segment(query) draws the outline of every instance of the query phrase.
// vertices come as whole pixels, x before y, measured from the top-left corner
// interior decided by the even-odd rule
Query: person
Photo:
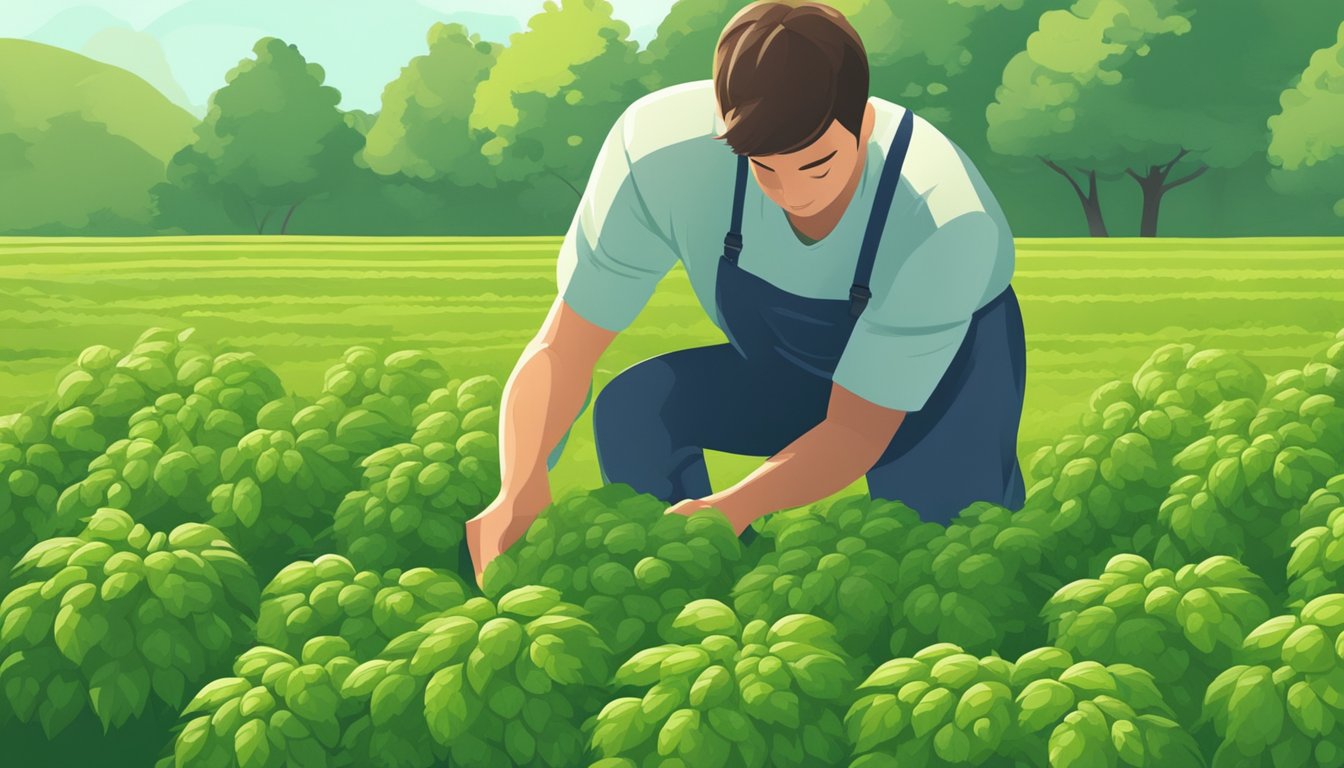
[[[551,499],[548,477],[573,423],[592,401],[594,438],[603,482],[627,484],[672,504],[666,512],[685,514],[710,506],[722,511],[745,539],[758,516],[824,499],[865,475],[870,497],[902,501],[926,519],[945,523],[970,503],[984,500],[1019,510],[1026,494],[1016,451],[1025,382],[1025,330],[1011,281],[1015,246],[1003,212],[976,167],[955,143],[907,107],[869,94],[868,62],[861,40],[842,14],[821,3],[756,2],[741,9],[724,28],[716,45],[712,79],[664,87],[631,103],[607,134],[558,256],[556,301],[507,382],[500,419],[501,492],[467,527],[468,550],[477,573],[518,538]],[[696,297],[726,342],[663,353],[622,370],[592,400],[592,370],[614,336],[633,322],[666,272],[680,260]],[[704,449],[769,458],[741,482],[714,493],[705,467]]]

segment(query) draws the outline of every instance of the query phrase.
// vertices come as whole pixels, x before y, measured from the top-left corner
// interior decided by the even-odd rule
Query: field
[[[554,297],[557,238],[200,238],[0,239],[0,414],[13,412],[53,389],[56,373],[87,345],[104,344],[123,350],[148,326],[195,327],[200,341],[258,352],[299,395],[317,392],[325,370],[351,345],[366,344],[385,352],[409,348],[425,349],[465,376],[488,372],[504,380]],[[1020,239],[1014,283],[1022,305],[1028,341],[1027,399],[1020,445],[1023,457],[1073,423],[1095,386],[1132,372],[1157,345],[1176,341],[1243,351],[1268,372],[1299,365],[1344,325],[1344,238],[1171,239],[1117,240]],[[597,367],[597,388],[637,361],[672,349],[722,342],[722,336],[700,309],[680,265],[670,273],[636,322],[618,337]],[[588,410],[580,418],[551,477],[555,492],[599,484]],[[716,489],[737,481],[761,460],[711,453],[709,462]]]

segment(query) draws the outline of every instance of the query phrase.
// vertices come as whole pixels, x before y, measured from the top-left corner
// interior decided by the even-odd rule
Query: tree
[[[491,72],[475,91],[475,104],[469,123],[472,130],[482,132],[482,151],[501,180],[522,180],[541,175],[555,177],[579,198],[581,184],[591,170],[603,137],[624,108],[647,91],[640,81],[644,71],[637,54],[637,44],[628,39],[629,25],[612,17],[612,5],[604,0],[570,0],[560,5],[548,0],[542,12],[530,18],[528,29],[511,36],[510,46],[501,52]]]
[[[643,83],[651,90],[686,82],[707,79],[712,76],[713,53],[722,30],[736,13],[751,0],[677,0],[658,27],[655,37],[639,55],[648,72]]]
[[[1156,236],[1163,195],[1202,176],[1210,167],[1233,168],[1263,151],[1267,139],[1264,123],[1300,55],[1301,40],[1316,36],[1321,18],[1339,18],[1326,2],[1307,0],[1291,8],[1265,0],[1233,4],[1208,0],[1078,0],[1067,10],[1051,10],[1041,15],[1038,29],[1004,70],[1002,84],[987,111],[990,144],[999,152],[1035,157],[1070,181],[1084,209],[1092,235],[1106,234],[1095,180],[1126,175],[1137,183],[1143,196],[1139,235]],[[1227,56],[1244,42],[1246,29],[1256,29],[1256,56]],[[1070,170],[1081,172],[1087,191]]]
[[[1082,206],[1091,236],[1107,236],[1097,185],[1098,174],[1120,172],[1133,161],[1129,147],[1142,141],[1141,136],[1130,137],[1127,131],[1141,130],[1140,116],[1132,114],[1135,86],[1121,71],[1135,57],[1148,55],[1160,39],[1189,33],[1191,21],[1169,0],[1124,0],[1109,3],[1081,0],[1067,10],[1050,10],[1041,15],[1038,30],[1028,37],[1025,48],[1008,63],[994,101],[987,109],[989,143],[997,152],[1036,157],[1070,182]],[[1086,192],[1065,165],[1081,174],[1087,186]]]
[[[455,184],[468,185],[490,182],[492,176],[478,144],[469,131],[468,122],[474,108],[474,92],[491,72],[502,46],[481,40],[460,24],[436,23],[428,34],[429,54],[415,57],[385,89],[378,118],[368,133],[362,158],[374,172],[384,175],[401,174],[420,179],[432,180],[450,177]]]
[[[1271,184],[1283,191],[1319,191],[1334,197],[1334,213],[1344,218],[1344,23],[1340,24],[1335,45],[1315,51],[1296,85],[1283,91],[1280,100],[1282,110],[1267,121],[1272,137],[1267,151],[1271,162],[1277,167],[1271,176]]]
[[[328,192],[351,173],[354,153],[362,147],[362,138],[336,107],[341,97],[335,88],[323,85],[324,71],[319,65],[306,62],[295,46],[273,37],[264,37],[252,48],[257,58],[244,60],[226,75],[226,85],[211,96],[207,117],[196,129],[197,139],[173,158],[168,169],[169,185],[179,187],[176,193],[158,189],[159,196],[176,200],[165,200],[160,210],[173,210],[184,197],[215,201],[236,226],[261,234],[274,215],[283,211],[278,232],[284,234],[296,209],[308,198]]]

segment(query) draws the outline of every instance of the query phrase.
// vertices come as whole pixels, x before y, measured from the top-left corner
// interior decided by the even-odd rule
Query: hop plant
[[[1344,586],[1344,537],[1344,493],[1344,474],[1333,476],[1323,487],[1316,490],[1298,511],[1292,529],[1301,531],[1291,543],[1292,553],[1287,565],[1289,607],[1299,608],[1312,598],[1328,593],[1341,591]]]
[[[1265,391],[1264,375],[1241,356],[1218,350],[1196,351],[1192,344],[1170,344],[1157,349],[1129,380],[1113,381],[1095,390],[1077,431],[1037,451],[1028,462],[1028,474],[1037,480],[1028,488],[1026,508],[1053,512],[1050,525],[1060,538],[1056,568],[1061,582],[1098,570],[1111,555],[1123,552],[1151,554],[1162,531],[1154,515],[1167,497],[1170,486],[1182,473],[1171,464],[1172,458],[1192,442],[1208,434],[1211,426],[1244,411]]]
[[[335,428],[334,439],[356,455],[365,456],[381,448],[409,440],[415,425],[414,410],[439,387],[455,392],[470,402],[481,401],[462,412],[486,405],[491,395],[496,403],[502,388],[494,377],[480,376],[465,382],[449,379],[444,369],[421,350],[404,350],[390,354],[380,363],[370,347],[357,346],[348,349],[342,361],[328,369],[324,382],[323,395],[336,399],[347,410]]]
[[[619,483],[584,492],[571,492],[543,510],[520,541],[488,565],[483,576],[484,592],[492,597],[527,583],[553,587],[568,601],[579,604],[618,655],[657,640],[670,625],[677,612],[696,596],[726,596],[742,547],[729,522],[719,510],[705,509],[689,515],[665,514],[668,504],[651,495],[638,493],[628,485]]]
[[[1211,721],[1222,741],[1211,761],[1213,768],[1232,766],[1291,768],[1344,765],[1344,732],[1335,726],[1344,715],[1344,641],[1339,640],[1344,623],[1344,595],[1333,593],[1313,598],[1297,612],[1268,619],[1246,637],[1235,661],[1208,686],[1204,700],[1204,721]]]
[[[562,602],[557,590],[531,585],[505,593],[497,602],[477,596],[391,641],[379,656],[358,666],[343,682],[342,696],[358,701],[359,714],[347,728],[343,744],[360,762],[394,766],[428,766],[445,759],[465,768],[510,765],[569,766],[579,764],[584,749],[578,721],[610,674],[610,650],[592,625],[578,617],[579,607]]]
[[[454,574],[422,567],[407,570],[391,569],[381,573],[356,570],[350,561],[339,555],[327,554],[310,561],[298,561],[283,568],[262,591],[256,630],[257,641],[289,653],[298,653],[312,638],[333,634],[344,638],[353,649],[347,653],[360,661],[375,657],[394,637],[418,627],[429,617],[447,609],[462,605],[466,599],[466,588]]]
[[[69,511],[63,516],[58,513],[58,500],[62,491],[86,469],[90,453],[62,447],[50,433],[53,426],[40,412],[40,408],[34,407],[21,413],[9,424],[0,426],[0,592],[8,585],[12,567],[19,557],[37,542],[52,536],[76,533],[81,524],[77,516]]]
[[[1273,378],[1258,403],[1249,399],[1227,403],[1210,413],[1211,434],[1191,443],[1172,459],[1173,466],[1186,473],[1174,482],[1159,514],[1168,531],[1155,553],[1166,561],[1191,560],[1217,553],[1235,555],[1260,572],[1283,574],[1282,554],[1295,531],[1292,512],[1309,500],[1310,494],[1341,470],[1337,458],[1344,449],[1344,410],[1336,406],[1338,369],[1318,361],[1301,370],[1286,371]],[[1218,422],[1212,416],[1225,410],[1230,414]]]
[[[145,438],[124,438],[116,441],[104,452],[89,463],[87,476],[64,489],[57,502],[57,517],[64,520],[86,518],[100,508],[111,507],[124,510],[149,527],[167,528],[183,522],[202,521],[209,517],[207,494],[219,481],[219,459],[214,450],[206,446],[193,446],[184,441],[165,450],[153,441]]]
[[[299,658],[266,645],[253,648],[240,655],[233,665],[234,676],[217,679],[202,687],[181,713],[185,720],[174,739],[172,755],[158,761],[158,768],[209,766],[237,766],[241,768],[275,768],[292,765],[319,767],[350,764],[342,758],[340,747],[342,716],[349,717],[356,706],[340,697],[341,684],[358,664],[349,657],[349,646],[341,637],[315,637],[304,644]]]
[[[355,407],[371,395],[401,397],[416,403],[423,401],[434,389],[444,386],[449,380],[445,371],[427,352],[419,350],[404,350],[392,353],[380,362],[374,349],[366,346],[352,346],[346,350],[341,361],[327,370],[324,380],[323,392],[337,397],[347,406]]]
[[[1127,664],[1102,665],[1094,661],[1075,661],[1067,651],[1050,646],[1026,652],[1013,663],[996,656],[979,658],[950,643],[938,643],[909,656],[884,662],[857,689],[859,696],[845,716],[845,726],[856,757],[850,765],[854,768],[888,765],[1041,765],[1044,756],[1052,767],[1108,765],[1157,766],[1203,766],[1202,759],[1192,739],[1175,722],[1148,672]]]
[[[997,505],[981,501],[965,509],[946,527],[934,526],[934,537],[924,542],[911,541],[900,555],[896,596],[890,600],[890,654],[899,655],[940,640],[957,644],[968,650],[981,651],[1009,647],[1025,649],[1039,644],[1030,615],[1058,584],[1044,566],[1053,554],[1048,517],[1031,510],[1015,513]]]
[[[0,712],[12,712],[25,723],[37,716],[49,738],[63,730],[87,705],[108,729],[142,713],[151,694],[172,707],[179,707],[186,686],[199,684],[208,670],[229,660],[239,640],[238,630],[257,609],[257,585],[250,568],[218,530],[203,524],[184,524],[167,533],[152,533],[121,510],[99,509],[80,536],[51,538],[30,549],[15,569],[27,581],[8,594],[0,605],[0,684],[10,705]]]
[[[734,583],[731,594],[736,611],[745,618],[772,622],[792,613],[806,613],[825,619],[835,628],[837,641],[852,657],[887,656],[886,643],[892,632],[887,606],[900,600],[897,584],[905,555],[936,537],[943,527],[934,523],[922,523],[916,512],[900,502],[869,499],[868,494],[852,494],[837,499],[771,515],[762,526],[762,539],[773,544],[750,570]]]
[[[845,751],[845,732],[839,715],[854,679],[854,662],[836,642],[834,626],[823,619],[805,614],[790,614],[770,623],[757,618],[744,623],[726,604],[705,598],[691,602],[674,618],[671,635],[683,641],[649,647],[634,654],[616,671],[614,683],[645,688],[642,697],[620,697],[607,703],[592,722],[591,746],[602,758],[593,763],[593,768],[632,768],[639,765],[678,764],[717,768],[721,766],[810,766],[839,764]]]
[[[1046,604],[1042,614],[1049,623],[1053,644],[1081,658],[1107,663],[1129,663],[1148,670],[1170,685],[1168,701],[1184,722],[1194,722],[1200,714],[1202,692],[1240,649],[1246,634],[1269,617],[1268,591],[1261,579],[1232,557],[1217,556],[1176,569],[1154,568],[1142,557],[1130,554],[1113,557],[1100,577],[1079,580],[1062,587]]]
[[[479,377],[454,388],[435,390],[413,415],[416,424],[411,440],[376,451],[359,463],[363,470],[362,489],[347,494],[336,511],[333,532],[339,549],[364,567],[377,568],[434,564],[467,570],[462,558],[464,524],[498,494],[500,482],[498,465],[497,414],[490,377]]]
[[[331,412],[339,407],[330,400],[295,410],[298,404],[288,398],[265,405],[260,426],[244,435],[235,446],[224,449],[219,456],[221,482],[209,492],[210,522],[230,534],[259,568],[268,573],[297,554],[314,551],[320,534],[330,525],[330,510],[355,483],[350,452],[331,437]]]

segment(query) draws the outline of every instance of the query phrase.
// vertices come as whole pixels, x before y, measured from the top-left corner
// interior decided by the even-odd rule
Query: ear
[[[859,142],[860,146],[866,146],[871,136],[875,123],[875,109],[870,101],[866,103],[863,118],[861,124]]]

